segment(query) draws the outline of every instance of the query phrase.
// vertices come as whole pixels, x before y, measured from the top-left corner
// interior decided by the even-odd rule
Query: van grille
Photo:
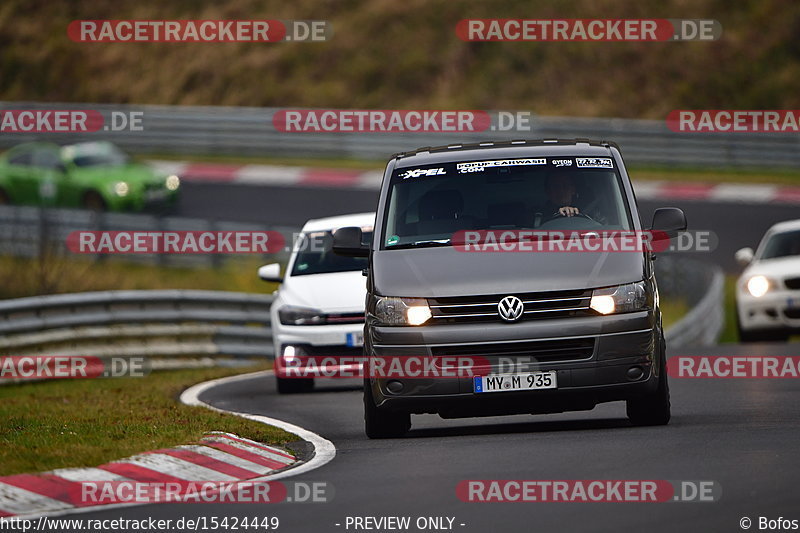
[[[513,294],[523,301],[524,307],[524,314],[520,320],[559,318],[579,316],[590,316],[594,313],[589,308],[592,290],[573,290],[571,291],[559,291]],[[500,300],[510,294],[479,296],[439,298],[428,298],[433,320],[430,324],[501,321],[497,307]]]
[[[476,356],[492,360],[499,357],[529,357],[540,362],[552,362],[591,359],[595,345],[595,337],[587,337],[585,338],[549,340],[464,345],[431,347],[432,356],[439,357]]]

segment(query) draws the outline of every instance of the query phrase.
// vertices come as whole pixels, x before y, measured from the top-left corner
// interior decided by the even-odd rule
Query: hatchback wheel
[[[314,381],[312,378],[282,378],[276,377],[278,392],[282,394],[291,394],[307,392],[313,391]]]

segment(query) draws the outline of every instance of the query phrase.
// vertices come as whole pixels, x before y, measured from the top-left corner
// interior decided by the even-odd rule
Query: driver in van
[[[559,173],[555,174],[551,174],[546,178],[545,189],[548,198],[544,207],[546,216],[554,216],[557,214],[561,216],[571,217],[580,214],[579,208],[574,206],[576,198],[576,188],[571,176],[568,174]]]

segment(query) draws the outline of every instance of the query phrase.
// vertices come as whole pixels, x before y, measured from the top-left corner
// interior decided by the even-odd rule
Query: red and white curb
[[[39,474],[22,474],[0,477],[0,517],[5,517],[67,510],[78,507],[87,507],[93,503],[80,501],[80,487],[82,482],[126,481],[149,482],[199,481],[228,482],[251,480],[295,464],[295,458],[278,449],[230,434],[212,433],[203,438],[200,445],[189,445],[151,451],[91,468],[75,468],[59,469]]]
[[[166,173],[176,174],[186,181],[199,182],[219,182],[246,185],[297,186],[365,189],[378,189],[384,172],[347,169],[267,165],[225,165],[221,164],[162,161],[149,161],[155,168]],[[661,181],[635,181],[637,198],[649,200],[697,200],[717,202],[800,204],[800,187],[790,186],[751,184],[725,184]]]
[[[314,455],[309,461],[299,461],[282,450],[227,433],[213,432],[205,436],[199,444],[151,451],[91,468],[66,468],[38,474],[22,474],[0,477],[0,517],[34,518],[140,505],[136,503],[115,503],[103,505],[80,501],[80,487],[83,482],[125,481],[150,482],[261,482],[272,481],[318,468],[333,459],[336,450],[331,442],[307,430],[282,421],[263,416],[222,410],[201,402],[198,396],[213,386],[270,375],[271,370],[229,377],[202,383],[187,389],[181,396],[181,401],[188,405],[202,406],[220,412],[232,414],[281,428],[314,445]]]

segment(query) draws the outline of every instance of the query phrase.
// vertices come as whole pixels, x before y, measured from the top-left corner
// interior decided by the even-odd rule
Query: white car
[[[366,279],[362,272],[367,266],[367,259],[346,257],[334,254],[331,248],[333,231],[341,227],[356,226],[363,228],[365,242],[370,242],[376,213],[363,213],[307,221],[296,241],[284,276],[280,276],[280,265],[275,263],[262,266],[258,272],[260,279],[281,283],[271,307],[271,324],[275,349],[275,372],[278,390],[281,394],[307,391],[313,388],[314,377],[339,377],[347,371],[354,377],[361,367],[366,290]]]
[[[747,342],[765,340],[786,341],[791,334],[800,333],[800,220],[780,222],[772,226],[763,237],[755,254],[751,248],[743,248],[736,253],[736,260],[747,267],[737,281],[736,292],[737,319],[740,341]]]

